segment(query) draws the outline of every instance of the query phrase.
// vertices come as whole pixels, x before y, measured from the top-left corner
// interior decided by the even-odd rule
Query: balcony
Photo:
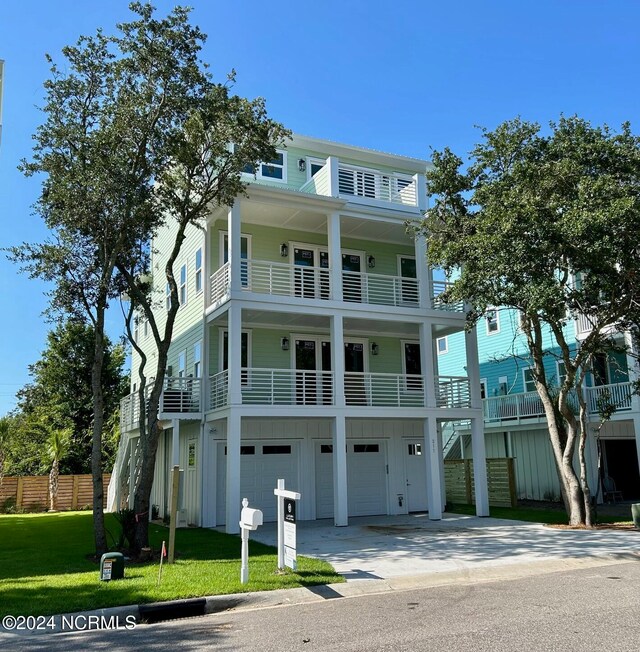
[[[332,300],[334,295],[329,268],[296,265],[288,263],[256,260],[243,260],[241,270],[241,284],[244,291],[267,295],[322,300]],[[419,308],[419,287],[418,280],[414,278],[359,272],[343,271],[341,275],[344,302],[386,306]],[[230,265],[226,263],[210,277],[210,296],[212,305],[218,305],[228,298],[230,283]],[[463,302],[445,303],[439,297],[450,284],[443,281],[433,281],[433,289],[434,295],[431,299],[431,307],[436,310],[442,310],[450,312],[463,312]]]
[[[169,377],[164,380],[164,387],[160,398],[159,413],[160,418],[195,418],[201,411],[202,400],[201,395],[201,378]],[[122,399],[120,406],[120,425],[122,433],[138,428],[139,414],[139,393],[135,392]],[[154,384],[152,380],[145,389],[145,394],[147,402]]]
[[[340,162],[337,158],[330,157],[327,162],[300,190],[312,194],[333,197],[337,197],[358,203],[368,203],[380,205],[386,204],[398,208],[415,208],[419,207],[417,181],[419,177],[394,173],[389,173],[357,167]]]
[[[536,391],[487,398],[483,400],[484,418],[487,423],[531,421],[545,418],[545,414],[541,399]],[[633,383],[629,382],[619,383],[585,388],[585,399],[589,415],[596,416],[602,403],[614,405],[617,412],[626,412],[632,409],[631,399],[633,392]],[[574,410],[578,410],[577,397],[570,395],[570,402]]]
[[[334,372],[257,368],[242,368],[242,405],[318,406],[323,405],[331,406],[335,404]],[[404,408],[424,408],[426,404],[424,376],[384,373],[346,372],[344,378],[345,404],[349,406]],[[469,386],[468,379],[463,377],[437,377],[436,382],[436,406],[444,408],[463,408],[470,406]],[[228,406],[228,371],[224,370],[210,377],[209,410],[217,410]]]

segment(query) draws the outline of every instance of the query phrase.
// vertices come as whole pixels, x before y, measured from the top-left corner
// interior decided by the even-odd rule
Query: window
[[[448,339],[445,335],[445,337],[441,337],[436,340],[437,345],[437,349],[438,355],[446,354],[448,351]]]
[[[241,384],[246,387],[249,383],[248,372],[245,370],[250,366],[249,357],[249,331],[242,331],[241,336],[241,367],[243,367]],[[227,370],[229,365],[228,358],[228,331],[223,331],[222,356],[222,370]]]
[[[196,461],[196,444],[194,443],[189,443],[188,448],[188,467],[192,468],[195,467]]]
[[[379,444],[354,444],[354,453],[379,453]]]
[[[169,283],[167,283],[166,286],[166,310],[169,311],[171,306],[171,289]]]
[[[186,376],[186,351],[184,351],[179,354],[178,361],[178,378],[182,378]]]
[[[326,163],[326,161],[322,159],[310,157],[307,157],[306,161],[307,165],[306,167],[307,173],[307,180],[309,180],[318,172],[323,168]]]
[[[179,291],[180,305],[185,305],[187,301],[187,265],[185,264],[180,267],[180,280]]]
[[[287,183],[287,153],[283,150],[276,150],[276,156],[270,161],[260,163],[255,167],[248,163],[243,169],[243,173],[254,175],[258,179]]]
[[[411,443],[413,444],[408,444],[408,455],[411,456],[421,456],[422,454],[422,447],[420,443]]]
[[[500,330],[499,313],[497,309],[491,309],[486,312],[485,318],[486,322],[486,334],[490,335],[498,333]]]
[[[264,445],[262,449],[263,455],[268,455],[272,454],[274,455],[291,454],[291,445]]]
[[[565,364],[563,361],[557,361],[557,371],[558,385],[561,386],[564,382],[567,376]]]
[[[136,316],[135,318],[134,316],[134,323],[133,340],[138,343],[139,337],[139,324],[140,318]]]
[[[143,334],[145,338],[148,336],[148,327],[149,323],[147,319],[145,318],[143,318]]]
[[[202,279],[202,248],[199,248],[195,254],[195,289],[196,293],[201,292],[203,288]]]
[[[523,370],[525,392],[531,392],[536,391],[535,380],[534,382],[533,371],[532,367],[527,369]]]
[[[194,356],[193,371],[193,375],[196,379],[201,377],[201,342],[194,343]]]
[[[480,382],[480,391],[481,399],[483,399],[487,398],[487,383],[486,379],[481,379]]]
[[[241,256],[241,281],[242,287],[248,287],[248,260],[250,256],[250,236],[246,235],[241,235],[240,258]],[[228,263],[228,236],[227,232],[221,232],[221,258],[222,264]]]

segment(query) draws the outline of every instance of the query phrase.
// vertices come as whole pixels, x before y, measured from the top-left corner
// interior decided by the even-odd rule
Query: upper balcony
[[[343,163],[336,157],[329,157],[326,162],[300,189],[303,192],[322,196],[337,197],[352,203],[384,207],[413,212],[426,207],[424,198],[426,190],[424,175],[418,174],[411,175],[379,171]]]
[[[195,419],[201,417],[202,397],[202,383],[200,378],[180,377],[165,377],[162,394],[160,399],[159,414],[159,419]],[[127,432],[138,428],[140,412],[140,398],[138,392],[134,392],[121,400],[120,407],[120,426],[121,432]],[[145,388],[145,395],[147,401],[155,382],[150,381]]]
[[[333,300],[335,296],[330,267],[313,267],[287,263],[258,260],[243,260],[241,269],[242,281],[242,289],[247,292],[275,296],[323,300]],[[420,308],[420,293],[418,280],[414,278],[343,270],[341,274],[342,284],[342,301],[351,303],[410,308]],[[219,305],[228,299],[230,287],[230,265],[226,263],[210,277],[210,300],[212,305]],[[462,313],[463,309],[463,302],[445,303],[438,298],[448,287],[448,282],[433,280],[429,305],[431,309]]]
[[[542,402],[537,392],[533,391],[486,398],[483,402],[484,417],[485,423],[493,425],[519,425],[537,423],[545,419],[545,414]],[[600,407],[605,403],[614,405],[617,409],[614,415],[625,415],[632,410],[633,382],[622,382],[607,385],[603,385],[585,388],[585,398],[588,412],[591,417],[597,418]],[[577,399],[573,396],[572,403],[577,410]]]

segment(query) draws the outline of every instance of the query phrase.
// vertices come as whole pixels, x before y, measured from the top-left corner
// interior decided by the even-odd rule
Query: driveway
[[[297,554],[325,559],[349,581],[398,578],[409,576],[467,571],[526,564],[563,566],[571,561],[597,558],[602,560],[625,559],[640,561],[640,531],[588,530],[557,529],[526,522],[446,514],[441,521],[430,521],[425,513],[399,516],[383,516],[351,518],[349,527],[336,527],[328,520],[297,522]],[[251,533],[251,538],[273,545],[277,544],[276,523],[270,523]]]

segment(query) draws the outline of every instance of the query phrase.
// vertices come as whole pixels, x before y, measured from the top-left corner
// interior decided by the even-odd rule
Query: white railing
[[[410,206],[417,206],[417,199],[415,181],[411,176],[360,169],[349,165],[340,164],[338,170],[338,186],[339,194],[373,199]]]
[[[346,372],[344,380],[345,401],[348,406],[399,407],[425,407],[424,377],[420,375],[411,375],[384,373]]]
[[[618,411],[626,411],[631,409],[631,399],[633,392],[633,382],[623,382],[619,383],[586,388],[586,400],[588,411],[593,414],[598,414],[600,406],[612,405],[616,407]]]
[[[209,396],[209,403],[208,408],[211,410],[219,409],[226,406],[228,403],[228,371],[225,370],[209,377],[209,383],[210,387]]]
[[[452,408],[463,408],[470,407],[470,387],[468,377],[446,376],[439,376],[435,378],[436,404],[439,407]]]
[[[120,428],[121,434],[137,428],[139,421],[139,396],[138,391],[123,398],[120,403]]]
[[[592,318],[588,316],[581,313],[577,316],[576,321],[576,335],[588,334],[594,329],[594,324]]]
[[[445,303],[439,296],[453,284],[451,282],[434,280],[432,282],[433,295],[431,299],[432,309],[451,311],[454,312],[462,312],[464,309],[463,302],[459,301],[450,303]]]
[[[276,369],[264,368],[242,369],[242,403],[249,405],[332,405],[334,401],[334,384],[333,373],[328,371]]]
[[[230,264],[228,262],[223,265],[211,275],[210,280],[211,303],[216,304],[223,300],[228,295],[230,284]]]
[[[342,275],[343,281],[343,297],[344,301],[370,304],[400,306],[418,306],[419,302],[418,281],[416,279],[393,276],[343,271]]]
[[[528,418],[543,417],[545,414],[541,399],[536,391],[492,397],[487,398],[483,400],[484,417],[485,421],[517,420],[524,418]]]
[[[294,296],[307,298],[326,299],[331,299],[330,269],[326,268],[297,266],[286,263],[254,260],[248,260],[248,271],[247,288],[253,292],[274,295]]]
[[[329,165],[325,164],[312,178],[303,185],[300,189],[303,192],[325,196],[331,196],[330,187],[330,172]]]
[[[188,377],[168,377],[164,379],[164,386],[161,398],[159,411],[162,413],[199,413],[201,410],[201,379]]]

